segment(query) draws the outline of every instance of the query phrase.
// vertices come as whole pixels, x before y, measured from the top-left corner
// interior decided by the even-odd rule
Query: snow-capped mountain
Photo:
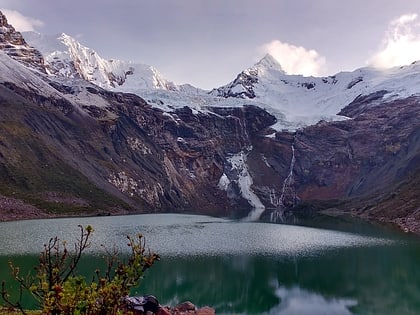
[[[196,111],[204,112],[210,107],[241,107],[245,105],[254,105],[264,109],[276,117],[277,122],[272,128],[276,130],[293,130],[316,123],[322,120],[327,121],[348,119],[338,113],[360,95],[368,95],[377,91],[386,91],[384,97],[388,99],[399,97],[405,97],[418,93],[417,85],[420,81],[419,68],[417,64],[385,70],[362,68],[352,72],[341,72],[333,76],[325,77],[306,77],[299,75],[289,75],[284,72],[280,64],[275,58],[268,54],[253,66],[241,72],[231,83],[208,92],[189,85],[178,86],[165,78],[152,66],[113,59],[106,60],[93,50],[84,46],[68,35],[49,36],[27,31],[24,35],[27,42],[42,53],[46,69],[50,75],[68,78],[79,77],[108,90],[138,94],[154,106],[168,112],[188,105]]]
[[[211,91],[211,95],[224,98],[228,100],[236,99],[237,104],[254,104],[261,107],[276,116],[278,123],[275,129],[293,129],[314,124],[321,120],[340,120],[346,118],[337,114],[360,95],[368,95],[378,91],[386,91],[384,98],[389,100],[397,98],[401,98],[419,94],[420,74],[420,66],[416,63],[406,66],[383,70],[371,68],[363,68],[350,72],[341,72],[333,76],[325,77],[306,77],[299,75],[289,75],[285,73],[275,58],[268,54],[260,61],[253,66],[240,73],[235,80],[228,84]]]
[[[119,60],[115,59],[107,60],[103,58],[94,50],[84,46],[67,34],[55,35],[45,35],[35,32],[24,32],[23,35],[27,42],[41,52],[45,62],[45,66],[49,74],[59,78],[80,78],[111,91],[133,93],[144,98],[153,106],[168,112],[188,105],[200,111],[206,106],[214,102],[208,95],[206,91],[188,84],[178,85],[167,79],[154,67],[145,64]]]
[[[43,61],[43,57],[41,53],[36,49],[27,44],[23,37],[21,33],[17,32],[13,26],[8,23],[6,18],[0,11],[0,50],[12,58],[28,66],[37,70],[45,73],[45,69]]]
[[[27,43],[39,50],[42,54],[49,74],[69,78],[80,77],[101,87],[106,89],[124,91],[129,92],[154,89],[176,90],[177,88],[175,84],[165,79],[156,68],[147,65],[112,59],[106,60],[100,56],[97,52],[90,48],[84,46],[75,39],[67,34],[55,35],[49,36],[34,32],[24,32],[23,35]]]
[[[384,71],[366,68],[322,78],[287,75],[274,58],[268,55],[253,66],[243,71],[231,83],[210,92],[187,85],[177,86],[164,79],[152,67],[120,61],[105,60],[67,35],[48,37],[37,34],[25,34],[34,48],[28,45],[20,34],[11,27],[0,11],[0,183],[0,202],[6,195],[12,201],[11,216],[18,209],[36,209],[35,213],[66,213],[96,214],[98,210],[112,213],[184,211],[252,219],[271,218],[282,221],[295,210],[335,208],[350,209],[355,214],[388,220],[420,233],[419,195],[420,191],[420,67],[417,63]],[[5,210],[0,206],[0,221]]]

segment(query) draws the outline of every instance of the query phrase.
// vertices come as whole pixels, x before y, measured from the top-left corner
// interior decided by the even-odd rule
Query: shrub
[[[22,313],[26,314],[21,302],[23,292],[28,291],[36,299],[43,314],[54,315],[78,315],[84,314],[89,315],[122,314],[124,307],[122,298],[129,294],[130,289],[139,285],[145,271],[153,265],[155,261],[159,260],[159,256],[146,249],[145,240],[142,234],[132,237],[128,236],[128,245],[130,249],[130,254],[126,260],[121,260],[117,250],[107,251],[106,259],[106,268],[103,272],[96,270],[91,281],[87,281],[86,277],[77,274],[77,268],[84,252],[90,245],[90,241],[93,231],[91,225],[84,228],[80,226],[80,235],[74,245],[74,251],[68,251],[66,242],[61,240],[57,237],[51,238],[44,248],[40,256],[39,264],[35,268],[35,275],[30,275],[26,277],[21,276],[19,268],[10,263],[13,278],[18,282],[20,290],[20,298],[16,301],[12,301],[2,281],[2,298],[10,306],[20,309]]]

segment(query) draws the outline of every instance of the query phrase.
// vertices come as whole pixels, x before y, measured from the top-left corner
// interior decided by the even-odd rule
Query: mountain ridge
[[[419,66],[415,63],[405,67],[396,67],[383,71],[371,68],[363,68],[350,72],[341,72],[329,77],[306,77],[299,75],[288,75],[283,71],[279,62],[272,56],[268,54],[255,64],[242,72],[231,82],[224,86],[214,89],[209,92],[187,85],[179,86],[163,78],[155,67],[116,60],[105,60],[93,50],[82,45],[66,34],[64,42],[55,36],[34,35],[34,33],[25,33],[32,45],[44,51],[44,58],[49,65],[56,63],[59,69],[52,71],[59,75],[64,67],[75,69],[68,72],[72,78],[77,73],[80,77],[101,87],[115,91],[133,93],[141,96],[154,106],[166,111],[170,111],[175,108],[182,108],[186,103],[200,111],[205,111],[208,106],[241,106],[248,104],[261,107],[275,115],[278,121],[273,128],[277,130],[293,130],[316,123],[321,120],[331,121],[347,119],[338,113],[360,95],[368,95],[377,90],[387,90],[390,97],[407,97],[417,91],[415,85],[404,79],[418,73]],[[58,51],[51,48],[49,42],[58,42],[65,49]],[[420,84],[420,78],[417,74],[417,80]],[[89,60],[85,64],[82,60]]]
[[[97,215],[172,211],[285,222],[306,212],[337,209],[360,216],[397,224],[409,231],[420,233],[419,173],[420,145],[420,95],[420,70],[417,64],[391,69],[384,72],[367,68],[323,78],[286,75],[270,56],[258,66],[266,71],[263,76],[255,66],[243,71],[244,78],[209,93],[190,86],[182,86],[172,90],[157,88],[133,89],[131,93],[118,89],[119,84],[106,89],[80,76],[57,75],[48,70],[48,59],[45,72],[32,66],[26,61],[7,54],[9,37],[0,37],[3,49],[0,53],[0,202],[6,205],[7,211],[0,207],[0,219],[14,218],[11,203],[31,216]],[[241,83],[248,84],[255,96],[228,94]],[[391,209],[403,202],[405,207]],[[20,37],[12,32],[12,37]]]
[[[106,60],[100,56],[96,51],[81,44],[74,38],[64,33],[57,35],[46,36],[35,32],[25,32],[23,35],[31,46],[36,47],[44,56],[45,61],[50,74],[69,78],[80,77],[101,87],[111,89],[126,84],[132,76],[137,76],[137,71],[139,76],[138,89],[176,89],[175,85],[164,78],[157,69],[151,66],[118,60],[114,59]]]
[[[0,13],[0,50],[4,51],[8,56],[40,71],[45,73],[45,69],[43,57],[41,53],[36,49],[27,44],[21,33],[17,32],[13,26],[9,24],[4,14]]]

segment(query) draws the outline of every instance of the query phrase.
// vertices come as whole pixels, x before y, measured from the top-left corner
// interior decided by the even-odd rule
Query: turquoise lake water
[[[92,225],[95,230],[91,247],[83,262],[82,272],[88,274],[102,264],[101,255],[104,246],[108,248],[117,247],[123,255],[127,252],[126,235],[145,234],[147,245],[162,257],[148,272],[144,280],[134,294],[153,294],[164,304],[172,305],[189,299],[198,306],[210,305],[216,308],[217,314],[253,314],[310,315],[373,314],[377,315],[398,314],[420,314],[420,239],[357,221],[335,221],[331,219],[320,219],[304,222],[306,226],[234,221],[204,216],[169,214],[140,215],[19,221],[0,223],[0,279],[11,283],[7,263],[10,259],[29,271],[37,262],[38,254],[50,237],[57,236],[71,243],[78,232],[77,224]]]

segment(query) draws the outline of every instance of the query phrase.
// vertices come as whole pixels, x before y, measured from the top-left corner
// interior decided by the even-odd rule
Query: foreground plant
[[[19,285],[20,294],[17,301],[12,301],[3,281],[1,295],[7,305],[19,309],[22,313],[26,314],[22,304],[22,297],[24,292],[29,292],[36,299],[43,314],[56,315],[83,315],[122,314],[124,307],[122,297],[127,296],[131,288],[138,287],[145,271],[153,265],[155,261],[159,260],[159,256],[146,249],[144,236],[140,233],[135,238],[128,236],[128,244],[131,253],[125,261],[120,259],[118,251],[107,252],[106,260],[106,271],[96,270],[91,281],[87,281],[85,277],[77,274],[77,268],[84,252],[90,245],[90,241],[93,231],[91,225],[84,228],[80,225],[80,235],[74,246],[74,251],[68,251],[66,242],[61,240],[57,237],[51,238],[41,253],[39,265],[35,267],[36,274],[25,277],[21,276],[19,268],[10,263],[13,277]]]

